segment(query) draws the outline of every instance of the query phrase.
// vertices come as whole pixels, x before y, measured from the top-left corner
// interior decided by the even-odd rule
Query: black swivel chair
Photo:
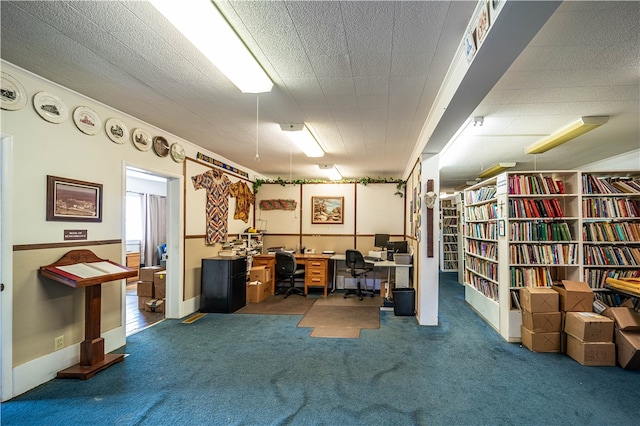
[[[297,269],[297,265],[295,257],[293,254],[285,252],[276,252],[276,263],[275,268],[277,273],[282,277],[290,280],[290,285],[284,292],[284,298],[287,298],[291,294],[298,294],[304,296],[304,289],[295,287],[295,277],[304,276],[305,270],[303,269]],[[277,293],[281,295],[281,292]]]
[[[360,300],[363,300],[363,294],[370,294],[373,298],[375,290],[375,286],[370,292],[367,288],[366,283],[366,274],[374,269],[372,267],[368,267],[360,251],[348,249],[346,252],[346,256],[345,263],[352,277],[356,279],[357,283],[356,289],[348,289],[343,298],[347,298],[351,294],[356,294]],[[361,282],[364,278],[364,290],[362,289]]]

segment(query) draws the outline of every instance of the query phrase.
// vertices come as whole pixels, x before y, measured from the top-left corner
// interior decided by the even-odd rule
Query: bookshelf
[[[581,275],[580,250],[580,200],[578,180],[578,172],[547,171],[543,172],[514,172],[504,173],[469,188],[465,192],[465,296],[469,304],[485,318],[508,342],[520,342],[521,315],[518,289],[527,286],[551,286],[552,282],[564,279],[579,280]]]
[[[440,267],[442,272],[458,271],[458,257],[459,253],[458,246],[458,232],[459,218],[456,204],[453,203],[451,199],[441,201],[441,240],[440,238],[441,247],[440,254],[441,252]]]
[[[466,189],[464,193],[464,211],[463,216],[465,221],[463,231],[465,301],[496,330],[500,331],[500,319],[497,240],[498,234],[497,224],[498,218],[497,180],[493,178]]]
[[[581,178],[582,200],[581,198],[582,216],[581,226],[583,241],[583,279],[593,288],[597,298],[609,305],[616,305],[621,301],[618,295],[604,289],[606,279],[610,277],[616,279],[640,277],[640,171],[627,172],[581,172]]]

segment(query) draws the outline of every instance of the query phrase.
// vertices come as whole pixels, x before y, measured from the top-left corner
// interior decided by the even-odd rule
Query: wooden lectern
[[[85,288],[85,339],[81,344],[80,363],[57,373],[57,378],[77,378],[85,380],[90,378],[98,372],[124,359],[124,354],[104,354],[104,340],[101,336],[101,287],[102,283],[128,278],[136,275],[137,271],[111,261],[99,258],[89,250],[73,250],[67,253],[56,262],[50,265],[40,267],[40,275],[74,288]]]

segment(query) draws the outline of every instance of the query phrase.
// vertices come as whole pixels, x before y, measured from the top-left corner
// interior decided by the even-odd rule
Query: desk
[[[385,260],[380,261],[372,262],[365,262],[369,265],[373,266],[374,270],[374,280],[377,267],[378,268],[388,268],[388,275],[387,282],[390,283],[391,273],[391,268],[395,268],[395,288],[408,288],[410,283],[410,269],[413,264],[398,264],[393,261]],[[342,254],[337,254],[330,257],[333,262],[344,262],[346,259],[346,255]],[[336,287],[336,273],[337,267],[334,266],[334,271],[332,283],[332,291],[335,291]]]
[[[323,287],[325,297],[327,296],[328,282],[330,275],[330,257],[321,255],[299,254],[294,254],[297,264],[305,266],[304,293],[308,294],[308,287]],[[253,257],[253,266],[265,266],[275,272],[275,254],[268,254],[266,255],[258,255]],[[275,280],[272,280],[271,294],[275,294]]]

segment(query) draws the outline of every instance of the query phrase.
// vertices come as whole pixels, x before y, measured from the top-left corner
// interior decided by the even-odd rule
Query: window
[[[143,226],[142,203],[143,198],[142,194],[128,192],[126,196],[126,241],[141,241],[143,237]]]

